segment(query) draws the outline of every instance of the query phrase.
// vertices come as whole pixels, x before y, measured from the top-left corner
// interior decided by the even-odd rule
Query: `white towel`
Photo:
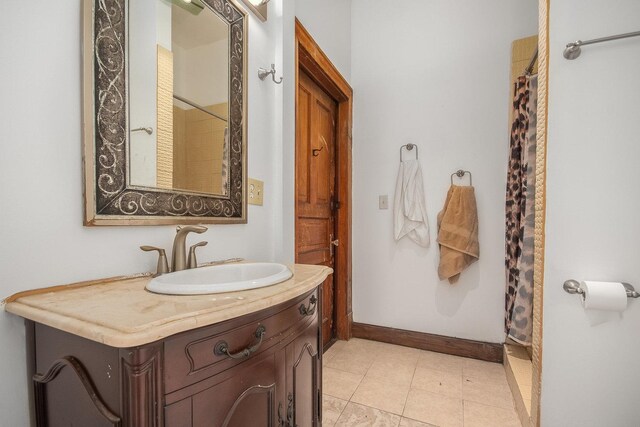
[[[428,247],[430,243],[429,228],[424,193],[422,172],[419,164],[416,159],[401,161],[397,179],[394,203],[394,232],[396,241],[401,239],[402,237],[407,236],[417,244],[424,247]]]

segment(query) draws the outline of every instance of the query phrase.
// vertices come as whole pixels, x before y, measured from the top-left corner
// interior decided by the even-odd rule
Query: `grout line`
[[[408,418],[402,415],[401,415],[388,411],[365,404],[351,401],[349,401],[349,403],[353,403],[355,405],[361,406],[372,409],[376,411],[394,416],[399,416],[400,420],[404,417],[404,418]]]
[[[462,427],[464,427],[465,421],[465,401],[466,400],[462,399]]]
[[[337,424],[341,417],[344,412],[344,411],[349,403],[349,401],[347,401],[347,402],[342,409],[339,414],[337,418],[336,417],[336,422],[333,424],[335,425]]]
[[[404,416],[404,413],[406,408],[406,404],[408,400],[408,396],[412,389],[413,381],[415,377],[415,373],[417,369],[418,361],[419,363],[419,357],[414,367],[413,373],[412,376],[411,381],[409,384],[409,389],[405,398],[405,400],[404,402],[401,416]]]
[[[359,381],[358,384],[354,390],[351,394],[348,401],[351,402],[353,401],[351,400],[353,396],[360,386],[366,375],[366,372]],[[353,403],[355,403],[354,401]]]
[[[365,374],[357,373],[343,369],[330,366],[324,366],[323,369],[327,369],[326,368],[340,371],[341,372],[349,373],[353,375],[366,375],[366,372]]]

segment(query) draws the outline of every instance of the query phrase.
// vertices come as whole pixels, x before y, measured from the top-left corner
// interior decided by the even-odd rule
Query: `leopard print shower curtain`
[[[506,250],[505,254],[506,286],[505,331],[510,338],[524,345],[531,345],[533,313],[533,269],[534,265],[535,187],[536,125],[537,99],[537,76],[529,77],[522,76],[515,82],[513,107],[514,111],[514,121],[511,128],[509,166],[507,180],[506,205]]]

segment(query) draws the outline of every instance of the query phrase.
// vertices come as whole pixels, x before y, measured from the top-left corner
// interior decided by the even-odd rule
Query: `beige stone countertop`
[[[215,294],[178,296],[155,294],[144,289],[151,278],[149,274],[135,276],[100,280],[18,293],[7,299],[5,310],[30,320],[114,347],[124,348],[147,344],[178,333],[213,324],[271,307],[301,295],[319,285],[333,270],[323,266],[297,264],[289,267],[294,274],[292,278],[279,284],[251,290]]]

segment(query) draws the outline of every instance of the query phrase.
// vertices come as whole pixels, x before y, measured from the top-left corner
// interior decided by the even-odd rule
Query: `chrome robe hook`
[[[261,80],[265,80],[265,78],[271,74],[273,82],[277,84],[281,84],[283,80],[283,79],[282,75],[279,80],[276,80],[275,75],[276,71],[275,68],[275,64],[271,64],[271,70],[267,70],[263,68],[259,68],[258,71],[258,76]]]

